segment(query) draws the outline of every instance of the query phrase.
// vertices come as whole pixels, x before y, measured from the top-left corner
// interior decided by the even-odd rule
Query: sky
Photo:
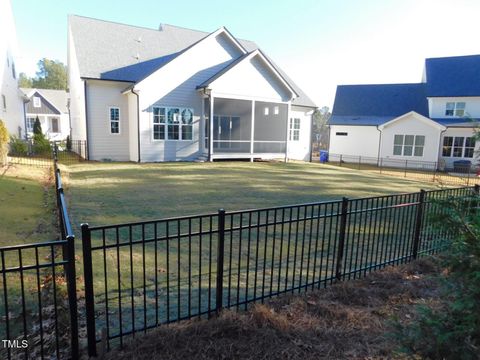
[[[67,15],[74,14],[150,28],[156,28],[163,23],[212,32],[223,25],[236,37],[255,41],[263,51],[271,57],[319,107],[326,106],[332,109],[337,84],[403,83],[421,82],[425,58],[449,56],[480,54],[480,0],[472,0],[252,0],[230,1],[168,0],[11,0],[16,26],[19,49],[17,68],[31,76],[35,75],[37,61],[43,57],[67,62]]]

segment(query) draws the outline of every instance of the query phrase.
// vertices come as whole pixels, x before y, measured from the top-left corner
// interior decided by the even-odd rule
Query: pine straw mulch
[[[119,360],[134,359],[320,359],[341,359],[402,358],[396,351],[398,344],[393,334],[393,318],[404,324],[415,320],[414,306],[419,303],[435,304],[438,300],[439,281],[433,276],[441,271],[432,260],[422,259],[415,262],[374,272],[362,279],[344,282],[322,289],[305,293],[286,295],[270,300],[265,305],[255,304],[248,312],[224,311],[219,317],[208,320],[191,320],[157,328],[144,336],[139,335],[122,350],[113,350],[105,355],[105,359]]]

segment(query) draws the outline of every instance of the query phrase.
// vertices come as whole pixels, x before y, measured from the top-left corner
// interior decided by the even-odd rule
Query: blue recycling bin
[[[321,163],[325,163],[328,162],[328,151],[322,150],[320,152],[320,161]]]
[[[467,160],[459,160],[453,162],[454,170],[454,172],[459,173],[468,173],[470,172],[471,164],[472,164],[471,161]]]

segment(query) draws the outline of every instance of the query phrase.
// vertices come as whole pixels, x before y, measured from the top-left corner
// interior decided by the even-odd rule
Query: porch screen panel
[[[287,121],[288,119],[288,105],[282,104],[256,101],[255,104],[254,142],[254,153],[284,153],[286,148]]]

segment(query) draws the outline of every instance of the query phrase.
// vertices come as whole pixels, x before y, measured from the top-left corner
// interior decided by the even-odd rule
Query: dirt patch
[[[392,318],[398,319],[401,323],[412,321],[414,314],[414,304],[434,301],[438,296],[438,282],[433,275],[439,273],[437,266],[430,260],[423,259],[410,264],[388,268],[371,274],[363,279],[350,281],[306,293],[281,296],[262,304],[254,305],[248,312],[223,311],[219,317],[208,320],[192,320],[158,328],[144,336],[139,336],[122,350],[113,350],[106,355],[106,359],[266,359],[358,359],[403,357],[395,352],[398,346],[395,338],[387,335],[393,331]]]

